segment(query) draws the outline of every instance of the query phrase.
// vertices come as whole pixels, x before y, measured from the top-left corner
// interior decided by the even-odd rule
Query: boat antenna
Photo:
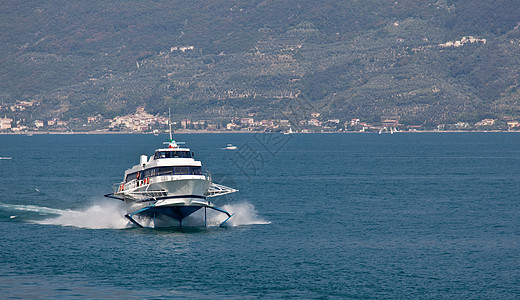
[[[180,144],[184,144],[184,142],[177,142],[173,140],[172,133],[171,115],[171,110],[169,107],[169,116],[168,120],[169,126],[169,138],[168,142],[163,142],[163,144],[167,144],[168,146],[168,148],[178,148],[179,143]]]
[[[172,135],[172,131],[171,116],[171,108],[169,108],[169,116],[168,120],[169,126],[169,141],[172,142],[173,140]]]

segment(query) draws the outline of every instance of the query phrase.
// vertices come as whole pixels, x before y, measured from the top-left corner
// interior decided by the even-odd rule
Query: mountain
[[[108,118],[132,112],[141,105],[150,113],[164,113],[169,106],[179,116],[213,119],[240,116],[253,112],[263,117],[305,118],[310,112],[318,111],[325,117],[346,119],[355,118],[377,121],[384,117],[399,118],[404,124],[474,121],[489,117],[520,117],[520,90],[518,86],[520,69],[520,0],[487,1],[483,0],[395,1],[366,0],[362,1],[289,1],[163,0],[50,1],[5,1],[0,4],[0,104],[7,115],[9,105],[21,101],[32,101],[37,104],[28,118],[78,118],[99,114]]]

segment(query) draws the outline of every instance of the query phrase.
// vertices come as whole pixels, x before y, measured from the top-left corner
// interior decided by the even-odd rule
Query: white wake
[[[126,212],[123,202],[117,201],[103,200],[99,200],[84,209],[75,210],[69,209],[60,209],[44,207],[33,205],[16,205],[0,203],[0,208],[15,211],[54,215],[42,220],[32,220],[33,223],[45,225],[68,226],[81,228],[96,229],[120,229],[129,228],[134,226],[124,216]],[[253,205],[247,202],[224,205],[220,208],[234,215],[226,221],[228,215],[218,212],[208,210],[207,221],[207,226],[217,226],[221,224],[225,221],[224,226],[236,226],[266,224],[271,223],[261,218]],[[204,213],[202,209],[182,221],[184,225],[190,226],[190,223],[196,226],[203,225],[204,219]],[[148,225],[152,226],[152,223],[143,225]],[[12,216],[13,219],[18,216]]]
[[[95,203],[91,206],[83,210],[66,210],[58,216],[34,222],[38,224],[50,225],[69,226],[81,228],[96,229],[122,229],[130,227],[128,220],[124,217],[125,211],[123,203],[114,201],[100,201]]]
[[[37,206],[35,205],[20,205],[8,204],[0,203],[0,208],[7,209],[5,210],[20,211],[25,211],[38,213],[43,214],[63,214],[69,212],[69,210],[65,210],[50,208]]]

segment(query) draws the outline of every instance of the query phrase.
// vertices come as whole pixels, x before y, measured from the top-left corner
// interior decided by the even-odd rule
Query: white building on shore
[[[135,114],[121,117],[115,117],[111,122],[109,127],[114,128],[120,125],[123,125],[130,130],[140,132],[147,131],[151,125],[158,123],[164,125],[168,124],[168,119],[164,117],[154,116],[150,114],[145,112],[143,108],[139,108]]]
[[[12,128],[12,124],[11,126],[13,120],[9,118],[5,117],[4,118],[0,118],[0,130],[5,130],[10,129]]]

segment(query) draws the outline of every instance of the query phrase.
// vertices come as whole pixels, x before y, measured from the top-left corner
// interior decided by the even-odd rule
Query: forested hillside
[[[0,2],[0,104],[3,115],[9,115],[8,106],[20,101],[32,101],[37,104],[30,118],[79,118],[99,114],[108,118],[132,112],[140,105],[153,114],[166,112],[170,106],[177,115],[210,119],[238,116],[253,112],[265,118],[285,113],[295,101],[308,104],[325,117],[379,120],[383,117],[399,118],[403,123],[438,123],[477,120],[488,117],[520,117],[520,0],[487,1],[483,0],[419,1],[413,0],[287,1],[229,1],[225,0],[203,1],[120,0],[108,1],[8,1]]]

